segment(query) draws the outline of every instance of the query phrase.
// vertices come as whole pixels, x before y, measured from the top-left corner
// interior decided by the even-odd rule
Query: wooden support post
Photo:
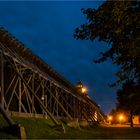
[[[64,102],[63,98],[62,100],[61,98],[60,103],[63,107]],[[61,116],[64,117],[64,112],[62,108],[61,112]],[[62,98],[64,95],[64,91],[61,96]],[[69,113],[69,112],[68,111],[68,113]]]
[[[12,90],[10,98],[9,100],[7,104],[8,104],[7,107],[7,111],[9,108],[14,95],[15,91],[16,88],[18,84],[18,80],[17,79],[13,88],[13,92]],[[19,96],[18,97],[19,99]]]
[[[75,97],[73,97],[73,117],[76,118],[76,114],[75,101]]]
[[[78,118],[78,109],[77,102],[77,98],[75,98],[75,118]]]
[[[4,106],[4,60],[3,51],[1,48],[1,90],[0,94],[1,92],[0,97],[0,103],[3,108]]]
[[[46,94],[44,95],[45,99],[45,106],[47,109],[47,95]],[[45,112],[45,118],[47,118],[47,112]]]
[[[19,77],[19,114],[21,111],[21,96],[22,92],[21,89],[22,91],[21,86],[21,79]],[[19,65],[19,72],[21,75],[21,65]]]
[[[46,87],[49,92],[52,96],[57,102],[58,104],[62,109],[70,120],[72,120],[72,118],[69,114],[65,109],[63,106],[58,100],[47,87]]]
[[[4,108],[4,59],[3,52],[2,48],[1,48],[1,74],[0,75],[1,79],[1,83],[0,87],[1,85],[0,89],[1,87],[0,94],[0,111],[4,118],[7,122],[9,125],[14,125],[14,123],[11,118],[10,118],[8,114]],[[2,47],[2,46],[1,42],[0,45]]]
[[[9,61],[11,65],[15,71],[24,83],[26,86],[31,92],[38,101],[41,106],[47,113],[54,123],[55,124],[57,125],[59,123],[57,121],[53,116],[48,110],[42,103],[40,99],[39,98],[32,89],[26,82],[24,79],[16,69],[11,62],[12,61]],[[7,60],[9,60],[8,57]]]
[[[50,98],[49,99],[49,109],[51,113],[52,111],[52,96],[49,91]],[[47,90],[50,89],[51,91],[51,82]]]
[[[23,83],[25,89],[24,92],[25,90],[25,95],[27,103],[28,108],[27,109],[30,114],[31,112],[31,104],[29,100],[30,100],[29,92],[27,86]]]
[[[79,118],[82,119],[82,104],[80,100],[79,103]]]
[[[9,90],[13,83],[16,78],[16,76],[15,74],[11,81],[8,87],[5,92],[5,96],[6,96]]]
[[[49,116],[55,124],[59,124],[58,123],[52,115],[42,103],[38,96],[33,92],[35,91],[31,91],[33,90],[28,86],[30,85],[27,85],[26,81],[22,78],[20,74],[19,75],[21,79],[22,79],[24,83],[32,93],[34,96],[38,101],[41,106],[44,110],[45,111],[46,111]]]
[[[58,102],[56,102],[56,115],[58,118]],[[59,102],[59,97],[58,92],[56,87],[55,91],[56,93],[56,97],[58,100]]]
[[[70,105],[72,109],[70,112],[70,113],[73,118],[73,99],[71,93],[69,97],[70,99]]]
[[[79,119],[79,113],[80,115],[79,110],[79,100],[77,98],[77,116]]]
[[[31,80],[32,84],[32,89],[34,93],[34,86],[35,82],[34,84],[35,74],[33,72],[32,76],[33,74],[32,78],[32,82]],[[32,97],[32,113],[34,113],[34,96],[33,93],[31,99]]]
[[[66,108],[67,112],[69,112],[69,110],[68,103],[69,105],[68,98],[68,93],[65,94],[65,99],[67,103]]]
[[[42,92],[41,99],[44,106],[45,106],[45,96],[44,92],[45,94],[44,89],[44,80],[40,80],[41,82]],[[43,116],[45,116],[45,112],[43,108],[42,112]]]

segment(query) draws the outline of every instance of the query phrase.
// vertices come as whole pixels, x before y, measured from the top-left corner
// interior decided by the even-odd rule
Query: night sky
[[[115,105],[116,103],[116,88],[111,88],[107,85],[117,80],[116,79],[114,74],[117,69],[117,67],[113,65],[108,61],[102,64],[94,64],[93,59],[99,58],[99,52],[108,48],[108,45],[103,42],[93,41],[95,42],[87,41],[75,40],[73,36],[75,28],[86,22],[86,17],[82,14],[81,8],[96,8],[101,5],[104,1],[28,1],[21,1],[23,2],[18,1],[4,2],[0,1],[0,26],[4,27],[18,39],[24,43],[26,47],[31,49],[35,54],[39,56],[49,65],[68,80],[74,85],[79,81],[82,81],[84,85],[88,88],[88,93],[91,98],[98,103],[105,114],[108,114]]]

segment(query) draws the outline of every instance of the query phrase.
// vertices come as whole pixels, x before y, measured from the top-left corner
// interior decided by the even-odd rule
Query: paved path
[[[113,125],[107,124],[102,124],[99,126],[104,127],[130,127],[130,124],[111,124]],[[132,127],[140,127],[140,123],[139,125],[135,125]]]

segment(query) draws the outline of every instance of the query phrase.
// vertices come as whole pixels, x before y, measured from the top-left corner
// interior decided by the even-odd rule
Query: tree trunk
[[[133,127],[133,111],[130,111],[130,127]]]

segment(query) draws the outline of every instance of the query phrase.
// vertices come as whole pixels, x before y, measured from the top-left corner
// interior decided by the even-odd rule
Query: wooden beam
[[[21,112],[21,98],[22,94],[21,87],[21,79],[19,77],[19,112]],[[21,73],[21,64],[19,67],[19,73]]]
[[[3,51],[1,48],[1,85],[0,89],[1,87],[1,91],[0,94],[1,92],[0,97],[0,103],[3,108],[4,106],[4,60]]]
[[[58,122],[57,121],[53,116],[48,110],[42,103],[38,96],[36,95],[32,89],[26,82],[20,74],[16,69],[7,56],[7,59],[17,74],[18,74],[19,78],[21,78],[21,79],[31,92],[38,101],[39,103],[42,107],[47,113],[50,118],[51,118],[55,125],[56,124],[57,126]]]
[[[57,102],[58,104],[62,109],[68,117],[71,121],[72,119],[72,118],[65,109],[55,96],[53,94],[50,90],[50,89],[46,87],[49,92]],[[57,91],[56,90],[56,92],[57,92]]]

